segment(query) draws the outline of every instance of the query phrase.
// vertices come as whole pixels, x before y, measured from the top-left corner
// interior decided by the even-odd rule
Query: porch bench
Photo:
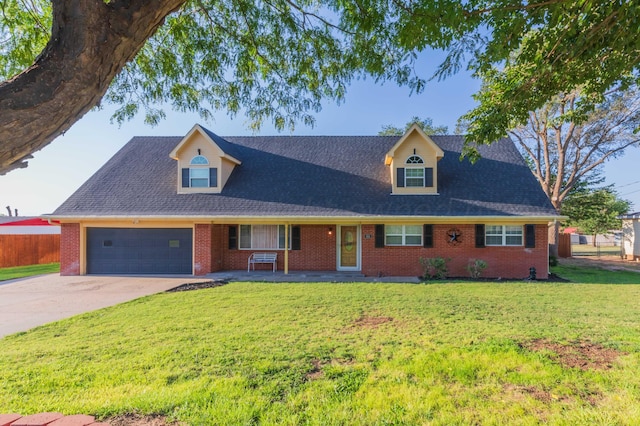
[[[257,252],[251,254],[248,259],[248,264],[247,271],[249,272],[251,267],[253,266],[253,270],[255,270],[255,263],[271,263],[273,266],[273,272],[277,271],[276,270],[277,264],[277,253],[263,253]]]

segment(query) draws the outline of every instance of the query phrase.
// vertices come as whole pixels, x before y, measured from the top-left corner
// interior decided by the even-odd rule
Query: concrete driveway
[[[25,331],[37,326],[87,312],[114,305],[148,295],[165,291],[183,284],[210,280],[191,277],[126,277],[104,276],[84,276],[62,277],[57,274],[52,274],[0,283],[0,338],[21,331]]]

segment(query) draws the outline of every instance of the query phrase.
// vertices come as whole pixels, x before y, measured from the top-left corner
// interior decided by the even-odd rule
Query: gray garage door
[[[141,229],[119,228],[87,228],[87,273],[92,274],[192,274],[192,229]]]

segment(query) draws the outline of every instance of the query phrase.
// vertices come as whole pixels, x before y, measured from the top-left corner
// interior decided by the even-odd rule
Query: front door
[[[338,269],[345,270],[359,270],[359,258],[358,235],[358,226],[341,226],[340,228],[339,249],[338,247],[339,256]]]

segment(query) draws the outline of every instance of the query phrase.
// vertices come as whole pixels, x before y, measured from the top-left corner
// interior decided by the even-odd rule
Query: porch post
[[[287,275],[289,271],[288,269],[288,265],[289,257],[288,259],[289,251],[289,225],[285,223],[285,241],[284,262],[284,274]]]

